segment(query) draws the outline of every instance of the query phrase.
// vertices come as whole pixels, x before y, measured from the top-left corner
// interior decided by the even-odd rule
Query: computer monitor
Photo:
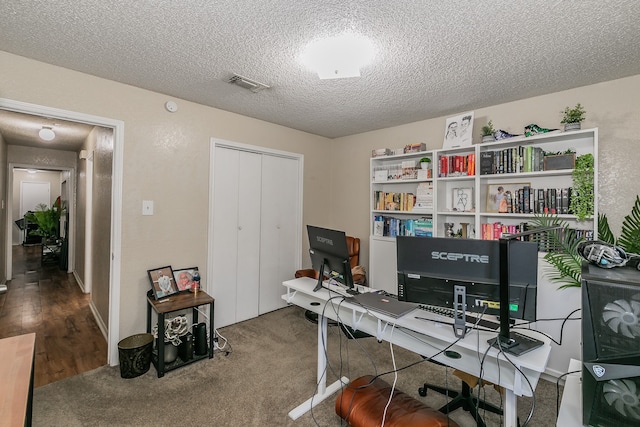
[[[310,225],[307,226],[309,241],[309,251],[313,269],[319,272],[318,282],[313,292],[317,291],[322,287],[324,276],[334,280],[347,289],[348,293],[356,294],[351,271],[346,234],[342,231],[328,229]]]
[[[463,311],[484,313],[499,316],[501,303],[500,282],[500,261],[499,240],[486,240],[398,236],[396,240],[397,254],[398,299],[433,306],[455,309],[456,302],[460,304]],[[509,246],[509,318],[536,321],[537,276],[538,255],[536,242],[512,241]],[[457,299],[456,290],[463,290],[464,301]]]

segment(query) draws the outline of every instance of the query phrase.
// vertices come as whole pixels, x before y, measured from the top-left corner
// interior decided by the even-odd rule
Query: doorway
[[[5,99],[0,99],[0,109],[23,113],[31,115],[84,123],[111,130],[113,149],[111,154],[109,175],[110,179],[109,217],[108,234],[109,247],[106,253],[108,261],[103,277],[108,277],[108,282],[102,290],[102,301],[92,301],[92,310],[104,334],[107,338],[107,360],[109,365],[115,366],[118,362],[118,354],[117,343],[119,339],[120,286],[121,240],[122,190],[123,151],[124,137],[124,123],[120,121],[81,113]],[[12,241],[10,237],[13,224],[10,215],[6,215],[5,252],[5,270],[9,279],[12,266]],[[11,194],[11,188],[7,179],[7,194]],[[73,227],[70,223],[69,234],[73,233]],[[88,241],[87,247],[91,250],[93,246]],[[11,173],[4,176],[11,177]],[[69,218],[73,222],[73,215]]]

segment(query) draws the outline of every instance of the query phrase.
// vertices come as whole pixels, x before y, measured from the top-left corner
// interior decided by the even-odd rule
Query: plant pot
[[[495,139],[493,135],[487,135],[482,137],[482,143],[492,142],[496,140]]]
[[[580,130],[581,128],[581,122],[575,122],[573,123],[565,123],[564,130],[567,131]]]
[[[420,163],[421,169],[425,170],[429,169],[429,162],[422,162]]]
[[[576,157],[576,153],[571,153],[569,154],[564,154],[544,156],[543,163],[543,170],[547,171],[552,170],[573,169],[575,167]]]

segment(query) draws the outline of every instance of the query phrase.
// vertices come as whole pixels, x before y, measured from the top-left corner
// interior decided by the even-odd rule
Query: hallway
[[[107,343],[96,322],[89,306],[90,295],[82,293],[73,275],[60,270],[57,265],[49,266],[40,266],[40,246],[13,245],[13,280],[7,282],[8,291],[0,297],[0,338],[4,338],[34,332],[36,333],[36,349],[34,387],[38,387],[103,366],[107,363]]]

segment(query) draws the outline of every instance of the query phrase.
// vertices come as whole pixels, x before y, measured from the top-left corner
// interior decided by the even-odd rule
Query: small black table
[[[183,361],[179,357],[176,361],[169,364],[165,364],[164,359],[164,339],[157,339],[157,351],[152,356],[152,361],[157,371],[158,378],[163,377],[166,372],[205,358],[213,358],[214,354],[214,338],[215,334],[214,323],[214,299],[205,292],[200,290],[196,293],[187,291],[171,295],[168,297],[157,300],[149,293],[147,297],[148,304],[147,309],[147,332],[151,333],[152,313],[152,309],[157,313],[158,331],[158,337],[164,337],[165,314],[172,312],[192,308],[194,325],[198,323],[198,314],[197,307],[203,305],[210,305],[209,320],[209,342],[208,353],[203,355],[194,354],[193,358],[187,361]]]

